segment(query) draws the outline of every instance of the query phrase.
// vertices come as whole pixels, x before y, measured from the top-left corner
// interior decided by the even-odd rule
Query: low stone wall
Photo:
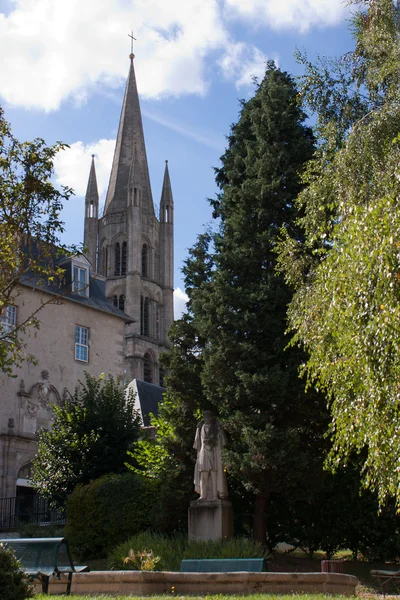
[[[358,579],[351,575],[335,573],[275,573],[271,572],[255,573],[244,572],[222,573],[143,572],[139,571],[92,571],[94,572],[74,574],[72,584],[71,592],[88,595],[101,593],[114,595],[131,594],[137,596],[168,594],[173,593],[177,595],[188,594],[198,595],[219,594],[291,593],[325,593],[349,595],[355,595]],[[66,579],[62,575],[61,580],[53,580],[50,584],[50,593],[64,593],[66,589]],[[38,593],[42,587],[37,586]]]

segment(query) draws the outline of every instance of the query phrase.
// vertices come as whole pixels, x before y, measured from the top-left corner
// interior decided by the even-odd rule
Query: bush
[[[247,558],[259,558],[266,557],[266,551],[264,546],[259,542],[246,538],[233,538],[226,540],[210,541],[204,542],[192,541],[188,542],[182,557],[184,559],[203,559]]]
[[[29,523],[20,523],[18,526],[18,532],[22,538],[37,538],[60,537],[65,537],[64,525],[58,525],[54,524],[46,525],[40,525]]]
[[[108,561],[109,568],[116,570],[135,570],[135,566],[131,563],[125,563],[125,558],[129,555],[130,549],[135,552],[152,551],[154,555],[161,558],[156,567],[156,571],[179,571],[180,564],[187,541],[185,535],[179,535],[172,537],[149,532],[144,532],[130,538],[118,546],[109,554]]]
[[[68,498],[66,507],[67,515],[67,523],[65,529],[65,533],[73,552],[81,559],[105,557],[112,548],[141,531],[149,529],[152,524],[154,508],[157,502],[158,485],[156,481],[131,473],[116,475],[107,475],[85,486],[78,486]]]
[[[1,600],[23,600],[33,597],[33,587],[26,577],[20,567],[20,564],[13,554],[12,550],[1,544],[0,545],[0,596]]]
[[[163,535],[146,532],[129,539],[115,548],[110,554],[108,560],[110,569],[123,570],[131,570],[135,568],[132,563],[124,563],[131,549],[135,552],[152,551],[155,555],[161,557],[155,570],[172,571],[179,571],[181,559],[224,558],[260,558],[266,556],[265,549],[259,542],[245,538],[235,538],[227,540],[209,541],[205,542],[187,541],[186,536],[181,535],[169,537]]]

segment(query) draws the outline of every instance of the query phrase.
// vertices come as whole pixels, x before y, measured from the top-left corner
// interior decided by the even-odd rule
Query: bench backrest
[[[261,572],[266,569],[265,559],[261,558],[247,558],[243,559],[186,559],[181,561],[180,572],[237,572],[241,571],[250,572]]]
[[[60,549],[65,546],[68,557],[69,553],[65,538],[17,538],[15,539],[6,539],[0,540],[0,543],[4,544],[13,550],[14,554],[20,562],[22,567],[27,571],[32,572],[39,572],[50,575],[55,571],[58,564]]]

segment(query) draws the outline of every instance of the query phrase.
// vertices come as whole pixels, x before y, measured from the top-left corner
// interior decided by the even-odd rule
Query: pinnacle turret
[[[92,155],[92,159],[85,199],[84,241],[84,245],[88,259],[91,263],[92,271],[96,273],[97,267],[96,263],[97,249],[98,221],[99,199],[94,159],[94,155]]]
[[[161,197],[160,208],[160,223],[167,223],[172,222],[173,208],[173,200],[172,191],[169,173],[168,166],[168,160],[166,160],[162,191]]]
[[[92,159],[87,188],[85,197],[86,203],[91,202],[98,203],[99,199],[96,174],[94,158],[95,158],[95,155],[92,155]]]

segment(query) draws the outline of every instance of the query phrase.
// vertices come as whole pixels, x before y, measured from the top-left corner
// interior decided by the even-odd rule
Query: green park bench
[[[186,559],[181,561],[180,570],[182,572],[206,572],[210,573],[223,572],[261,572],[267,570],[267,565],[264,558],[244,558],[240,559]]]
[[[398,584],[400,581],[400,571],[384,570],[371,570],[370,574],[378,580],[378,584],[380,588],[382,594],[385,595],[386,593],[386,588],[389,587],[390,583]]]
[[[20,563],[21,567],[28,576],[33,579],[38,579],[42,585],[42,593],[47,594],[50,580],[54,577],[60,579],[61,574],[68,575],[66,595],[70,594],[73,573],[90,570],[87,566],[74,566],[71,558],[67,541],[65,538],[14,538],[12,539],[0,539],[0,543],[11,549]]]

